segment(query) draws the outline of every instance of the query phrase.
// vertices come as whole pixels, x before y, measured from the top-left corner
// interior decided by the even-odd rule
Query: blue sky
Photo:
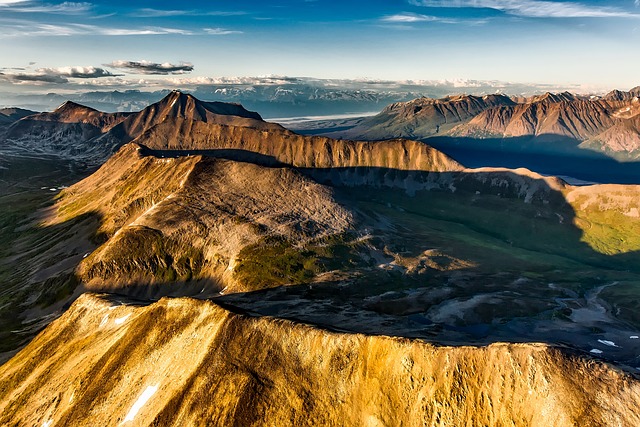
[[[539,83],[596,88],[629,88],[640,83],[640,0],[589,1],[523,0],[463,0],[331,1],[327,0],[221,1],[142,1],[76,2],[0,0],[0,81],[2,89],[27,90],[59,88],[172,85],[212,81],[223,76],[306,76],[335,79],[436,80],[468,79]]]

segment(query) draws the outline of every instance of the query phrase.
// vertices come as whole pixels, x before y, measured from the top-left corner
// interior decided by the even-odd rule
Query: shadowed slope
[[[25,117],[32,115],[37,114],[35,111],[27,110],[19,108],[0,108],[0,127],[9,125],[10,124]]]

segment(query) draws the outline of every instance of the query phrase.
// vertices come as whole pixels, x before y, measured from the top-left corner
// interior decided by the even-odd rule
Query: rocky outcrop
[[[531,151],[555,152],[559,154],[589,154],[580,148],[599,152],[623,160],[632,160],[640,156],[639,135],[637,121],[640,116],[640,89],[634,88],[627,92],[614,91],[602,97],[586,97],[565,92],[556,94],[548,93],[527,98],[492,95],[482,97],[464,96],[452,97],[436,100],[421,98],[404,103],[392,104],[376,116],[365,119],[353,129],[328,134],[333,137],[378,140],[399,137],[408,137],[420,140],[436,136],[444,136],[457,138],[456,142],[476,147],[482,146],[482,139],[508,138],[508,143],[499,143],[501,148]],[[494,149],[496,141],[492,141],[493,145],[487,147]]]
[[[543,137],[547,136],[555,138],[564,137],[579,141],[585,140],[602,132],[615,124],[615,118],[611,116],[615,110],[614,106],[604,102],[585,101],[583,100],[569,101],[562,100],[557,102],[544,101],[493,108],[485,111],[476,116],[467,124],[461,125],[451,132],[454,136],[487,136],[514,137],[528,136]]]
[[[636,98],[640,97],[640,86],[633,88],[628,91],[613,90],[603,97],[603,99],[613,101],[630,101]]]
[[[177,91],[173,91],[160,101],[147,107],[138,113],[133,114],[101,139],[103,142],[114,141],[121,144],[128,143],[149,129],[169,119],[179,118],[189,121],[199,121],[207,123],[215,123],[243,127],[250,127],[260,129],[282,130],[283,128],[277,124],[264,122],[258,113],[249,111],[238,104],[200,101],[191,95]]]

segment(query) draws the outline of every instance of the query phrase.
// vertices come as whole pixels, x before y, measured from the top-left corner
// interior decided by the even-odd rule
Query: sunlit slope
[[[77,277],[91,289],[102,290],[131,285],[142,286],[137,292],[146,294],[145,285],[192,281],[190,291],[205,289],[251,290],[268,286],[308,281],[331,266],[317,259],[333,258],[335,268],[348,268],[356,258],[371,264],[370,250],[383,250],[386,240],[371,244],[367,231],[379,221],[380,212],[358,205],[353,197],[341,195],[345,188],[360,187],[383,206],[401,204],[404,213],[415,212],[465,226],[451,242],[468,240],[463,234],[483,236],[486,246],[496,239],[532,253],[525,256],[537,262],[542,257],[555,256],[595,266],[618,269],[634,260],[607,260],[606,256],[640,250],[638,210],[637,186],[599,186],[573,187],[556,178],[544,177],[526,170],[486,169],[457,170],[457,163],[450,164],[452,171],[438,172],[438,165],[447,158],[438,153],[416,162],[414,171],[404,171],[388,167],[367,167],[371,163],[400,161],[385,154],[371,156],[372,151],[347,151],[352,157],[323,158],[317,150],[315,160],[290,160],[294,162],[346,164],[350,167],[305,168],[266,167],[250,163],[211,158],[182,151],[182,157],[166,157],[176,152],[153,151],[130,143],[93,175],[61,193],[58,203],[51,209],[50,225],[91,213],[101,219],[97,233],[102,245],[79,264]],[[456,244],[448,256],[477,264],[480,260],[459,256],[470,251]],[[285,160],[296,157],[284,140],[282,150],[273,154]],[[176,287],[152,292],[182,295],[187,291]],[[387,220],[393,228],[408,215],[400,213]],[[211,150],[212,154],[236,157],[234,150]],[[246,149],[271,149],[272,145],[261,142]],[[388,142],[397,148],[410,141]],[[351,142],[335,141],[352,150]],[[420,148],[418,154],[429,153],[430,148]],[[387,230],[385,239],[393,237],[393,231]],[[263,154],[243,149],[244,154]],[[424,244],[428,246],[430,237],[426,234]],[[401,155],[412,157],[411,150]],[[324,185],[312,180],[319,177]],[[519,254],[515,249],[508,257]],[[330,250],[319,250],[329,244]]]
[[[397,139],[375,142],[340,140],[323,137],[312,137],[299,135],[292,132],[279,130],[263,130],[246,127],[229,126],[174,118],[166,121],[152,128],[139,137],[135,142],[155,150],[175,150],[179,152],[194,150],[236,150],[225,155],[236,156],[241,159],[243,155],[249,157],[250,153],[259,154],[266,157],[259,160],[263,162],[279,163],[300,168],[326,168],[375,167],[422,171],[446,171],[461,170],[462,166],[451,158],[426,144],[409,140]]]
[[[437,347],[417,341],[335,333],[272,318],[253,318],[229,312],[212,303],[187,299],[164,299],[147,307],[115,306],[97,296],[85,295],[20,353],[0,369],[0,423],[12,425],[291,425],[424,425],[433,426],[456,425],[520,426],[539,425],[569,426],[636,425],[640,422],[636,409],[640,403],[640,386],[631,378],[603,364],[570,355],[548,346],[495,344],[487,347]]]
[[[351,214],[335,202],[331,190],[290,169],[261,167],[252,164],[194,156],[163,158],[145,154],[141,147],[130,143],[93,175],[61,193],[59,202],[53,210],[52,224],[90,211],[103,219],[98,231],[104,238],[104,243],[81,263],[78,273],[89,288],[105,289],[133,283],[146,284],[202,279],[208,281],[209,288],[218,289],[235,283],[232,276],[235,259],[240,250],[266,236],[284,240],[294,245],[344,232],[352,221]]]

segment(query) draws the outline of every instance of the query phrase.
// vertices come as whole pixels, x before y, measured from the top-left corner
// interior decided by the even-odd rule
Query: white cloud
[[[419,14],[409,13],[399,13],[401,14],[389,15],[380,19],[384,22],[399,23],[408,23],[423,22],[434,21],[438,19],[436,17]]]
[[[478,25],[486,24],[488,21],[485,19],[464,19],[446,18],[414,13],[404,12],[399,14],[383,16],[380,20],[387,28],[392,28],[405,30],[414,28],[405,24],[412,24],[424,22],[435,22],[445,24],[455,24]],[[385,25],[387,24],[397,24],[395,25]]]
[[[6,82],[19,85],[33,85],[56,84],[62,84],[69,83],[70,79],[89,79],[114,78],[118,76],[103,68],[88,66],[67,66],[69,67],[49,68],[40,68],[35,70],[35,72],[23,73],[4,73],[0,72],[0,81]]]
[[[243,11],[212,11],[190,10],[168,10],[148,8],[143,8],[131,13],[131,16],[137,17],[156,18],[178,16],[219,16],[223,17],[228,16],[237,16],[246,15],[247,13]]]
[[[586,5],[581,3],[564,1],[530,0],[451,0],[447,1],[441,0],[409,0],[409,3],[418,6],[448,8],[487,8],[501,11],[508,14],[522,17],[547,18],[640,18],[639,14],[632,13],[616,7]]]
[[[91,36],[95,35],[106,36],[129,36],[152,35],[193,35],[193,31],[180,29],[163,27],[150,27],[128,28],[106,27],[83,24],[50,24],[27,21],[21,21],[4,24],[0,23],[0,38],[28,37],[51,36]]]
[[[204,28],[203,31],[208,34],[211,35],[223,35],[238,34],[242,34],[243,32],[242,31],[225,29],[223,28]]]
[[[104,68],[89,66],[66,66],[68,67],[50,68],[40,68],[36,70],[37,74],[55,75],[74,78],[84,78],[82,79],[91,78],[113,77],[117,76]]]
[[[100,35],[111,36],[122,36],[145,35],[166,35],[170,34],[177,35],[194,35],[192,31],[188,30],[160,27],[127,28],[108,28],[96,27],[96,33]]]
[[[44,13],[70,15],[83,14],[89,12],[93,7],[92,3],[84,2],[66,2],[55,4],[50,4],[42,2],[4,0],[0,0],[0,8],[5,11],[24,13]]]

